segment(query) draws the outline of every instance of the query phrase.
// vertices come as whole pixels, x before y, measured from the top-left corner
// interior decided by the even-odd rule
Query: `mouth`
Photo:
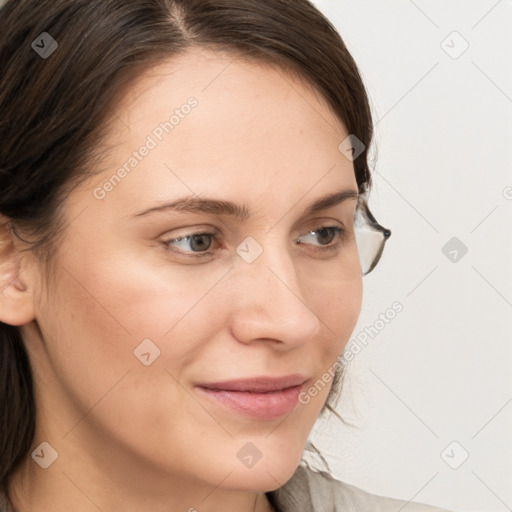
[[[269,420],[278,418],[291,412],[297,405],[300,392],[307,379],[299,374],[276,378],[268,378],[268,377],[200,384],[195,386],[198,394],[223,407],[242,415],[261,420]]]

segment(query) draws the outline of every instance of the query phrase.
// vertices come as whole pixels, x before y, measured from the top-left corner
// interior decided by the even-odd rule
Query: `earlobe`
[[[34,318],[33,294],[22,274],[21,265],[22,257],[21,253],[17,250],[10,235],[10,230],[7,223],[0,221],[0,321],[7,324],[15,326],[23,325],[31,322]]]

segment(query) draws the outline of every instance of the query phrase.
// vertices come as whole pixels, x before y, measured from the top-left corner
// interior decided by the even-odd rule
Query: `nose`
[[[233,304],[231,319],[232,334],[239,342],[248,344],[261,343],[272,343],[273,347],[288,350],[299,346],[317,337],[322,328],[322,321],[307,300],[308,290],[301,286],[301,280],[290,256],[285,248],[268,243],[257,259],[251,263],[247,263],[243,258],[238,258],[230,275],[229,287],[231,291]],[[319,296],[317,292],[311,296]]]

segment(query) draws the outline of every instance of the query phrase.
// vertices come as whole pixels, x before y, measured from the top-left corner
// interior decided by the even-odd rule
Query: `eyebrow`
[[[140,217],[151,213],[171,211],[183,211],[195,213],[208,213],[217,215],[232,216],[241,221],[245,221],[249,219],[251,215],[248,209],[245,205],[240,205],[230,201],[204,197],[184,197],[140,212],[131,216],[134,217]],[[345,189],[318,199],[305,209],[304,215],[308,216],[335,206],[349,199],[358,199],[359,195],[357,191],[350,189]]]

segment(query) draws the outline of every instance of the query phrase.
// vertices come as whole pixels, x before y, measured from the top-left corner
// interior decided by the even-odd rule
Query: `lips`
[[[277,378],[264,377],[199,384],[195,387],[199,395],[213,401],[218,405],[254,419],[268,420],[277,418],[289,413],[296,407],[303,384],[307,381],[306,377],[299,375],[291,375]]]
[[[206,383],[198,384],[199,387],[215,390],[234,391],[242,391],[262,393],[266,392],[277,391],[303,384],[308,379],[301,375],[295,374],[281,377],[261,377],[226,381],[211,383]]]

